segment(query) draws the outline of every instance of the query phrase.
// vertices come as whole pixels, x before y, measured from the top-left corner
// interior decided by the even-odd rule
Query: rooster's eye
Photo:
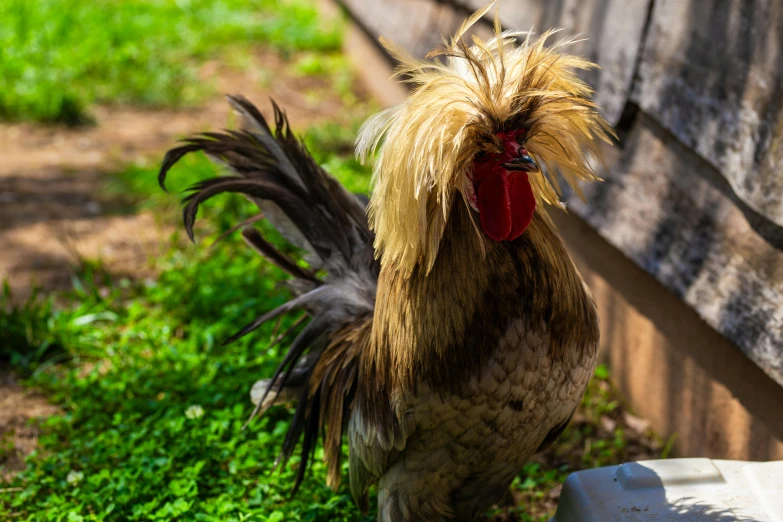
[[[485,151],[480,151],[474,156],[474,160],[477,161],[481,161],[485,159],[488,155],[489,154]]]

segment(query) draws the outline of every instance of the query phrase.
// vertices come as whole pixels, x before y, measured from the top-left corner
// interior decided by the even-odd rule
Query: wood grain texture
[[[506,29],[543,31],[550,28],[564,28],[564,35],[581,34],[586,39],[573,48],[574,52],[600,64],[602,68],[585,73],[584,78],[598,91],[597,98],[606,118],[615,125],[618,121],[628,98],[650,0],[549,0],[519,0],[500,2],[500,20]],[[462,2],[435,2],[431,0],[341,0],[351,13],[373,37],[384,36],[403,46],[416,56],[421,57],[442,43],[442,37],[452,34],[459,26],[467,13],[486,4],[485,0],[473,0]],[[476,29],[483,37],[490,32],[489,24]],[[494,12],[486,20],[491,23]]]
[[[601,358],[612,368],[613,381],[638,414],[650,421],[654,431],[665,439],[676,433],[673,454],[683,456],[762,461],[783,459],[783,418],[780,414],[780,406],[783,402],[783,388],[730,342],[699,317],[689,304],[677,297],[613,246],[604,241],[590,225],[574,214],[558,213],[553,216],[573,258],[597,302],[601,325]]]
[[[643,115],[636,123],[623,150],[604,175],[605,183],[593,185],[586,190],[587,204],[572,197],[568,207],[588,222],[606,239],[692,307],[710,325],[733,342],[779,384],[783,384],[783,306],[783,253],[774,245],[782,239],[763,227],[754,228],[729,188],[721,189],[717,172],[680,143],[653,120]]]
[[[376,39],[381,36],[389,39],[418,57],[422,57],[433,49],[442,45],[442,35],[453,34],[464,19],[464,15],[447,5],[439,4],[430,0],[341,0],[342,4],[349,10],[354,18]]]
[[[631,89],[634,71],[639,53],[645,23],[651,0],[515,0],[500,2],[500,18],[504,28],[541,32],[550,28],[564,28],[564,34],[580,34],[585,40],[574,48],[575,54],[581,54],[602,67],[586,74],[585,78],[597,91],[597,101],[607,119],[614,124],[618,123]],[[466,0],[465,6],[473,9],[485,4],[485,0]]]
[[[783,84],[783,0],[702,0],[696,1],[656,0],[649,32],[643,51],[638,84],[634,91],[634,100],[684,144],[721,172],[735,193],[754,210],[778,225],[783,225]]]

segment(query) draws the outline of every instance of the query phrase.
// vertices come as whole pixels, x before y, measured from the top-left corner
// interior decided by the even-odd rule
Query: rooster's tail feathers
[[[290,129],[286,116],[274,102],[275,129],[274,133],[258,109],[244,98],[231,96],[229,102],[240,118],[241,129],[215,133],[205,133],[185,139],[182,145],[169,151],[164,158],[158,180],[164,190],[167,173],[173,165],[190,152],[201,151],[230,170],[232,175],[215,177],[195,184],[184,201],[183,217],[186,230],[191,239],[199,205],[213,196],[228,192],[245,194],[288,242],[306,251],[304,257],[312,268],[305,268],[265,239],[258,230],[247,224],[242,231],[243,238],[252,248],[293,277],[290,286],[296,295],[291,301],[260,316],[226,341],[232,341],[250,333],[266,322],[296,309],[305,310],[311,319],[294,340],[272,378],[258,381],[251,395],[259,411],[297,396],[298,404],[278,461],[286,462],[292,455],[301,441],[301,462],[294,490],[298,489],[314,452],[319,433],[324,433],[324,445],[329,465],[330,483],[339,483],[341,438],[356,380],[358,355],[372,320],[379,264],[374,258],[373,235],[368,226],[365,211],[366,200],[347,191],[317,164]],[[317,277],[321,270],[326,273],[325,278]]]

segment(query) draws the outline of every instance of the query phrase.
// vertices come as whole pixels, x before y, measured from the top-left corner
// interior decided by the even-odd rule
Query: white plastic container
[[[644,461],[577,472],[570,475],[564,485],[555,517],[549,522],[663,522],[676,521],[699,522],[783,522],[783,461],[761,463],[715,460],[697,458]]]

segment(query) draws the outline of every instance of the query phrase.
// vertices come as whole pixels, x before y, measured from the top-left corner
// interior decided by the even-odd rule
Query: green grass
[[[273,327],[269,324],[251,337],[224,347],[220,342],[260,312],[282,303],[289,295],[276,284],[284,275],[249,251],[235,235],[214,251],[201,245],[183,248],[177,233],[168,253],[156,262],[159,275],[156,281],[115,280],[92,264],[76,279],[73,291],[50,298],[36,298],[16,308],[0,301],[0,354],[25,376],[27,385],[42,388],[64,413],[45,422],[38,452],[29,458],[29,467],[8,486],[22,490],[0,496],[0,519],[41,520],[362,520],[345,489],[335,493],[324,486],[324,466],[320,463],[293,502],[287,498],[296,465],[269,475],[289,414],[282,408],[241,430],[251,411],[248,395],[250,384],[273,371],[282,348],[268,349]],[[177,196],[159,192],[152,168],[132,167],[118,174],[110,187],[143,207],[152,208],[174,219]],[[242,198],[225,198],[205,207],[199,237],[213,237],[253,211]],[[349,157],[320,149],[314,151],[319,160],[332,166],[350,186],[366,188],[368,175]],[[194,157],[171,173],[174,189],[216,172],[204,157]],[[342,143],[339,135],[321,140],[335,145]]]
[[[115,102],[157,106],[179,106],[194,103],[210,91],[210,87],[197,79],[198,66],[206,59],[232,51],[245,55],[252,44],[267,44],[285,53],[306,49],[315,55],[340,49],[341,24],[320,19],[313,0],[4,0],[0,4],[0,119],[24,119],[71,123],[78,123],[89,119],[89,106],[95,102]],[[319,65],[303,63],[300,68],[308,72]],[[329,67],[330,59],[326,58],[321,67]]]
[[[0,498],[0,519],[51,520],[189,520],[355,520],[356,514],[345,490],[335,494],[322,485],[322,466],[294,502],[287,502],[287,485],[292,484],[294,468],[288,467],[279,475],[268,476],[285,425],[286,412],[279,411],[241,430],[251,411],[247,386],[272,370],[280,352],[266,349],[272,330],[267,326],[250,340],[222,347],[219,342],[259,311],[283,302],[285,293],[274,286],[280,275],[237,244],[230,243],[211,257],[194,249],[181,254],[173,253],[162,263],[159,280],[143,284],[121,279],[105,295],[95,280],[82,280],[81,288],[64,297],[70,305],[55,310],[44,301],[37,313],[46,316],[46,328],[25,338],[28,349],[37,352],[42,339],[64,340],[61,345],[72,363],[51,365],[45,360],[29,374],[28,383],[43,389],[65,412],[46,421],[38,455],[29,459],[29,467],[11,485],[23,490]]]
[[[27,375],[27,385],[43,389],[64,413],[45,421],[39,451],[28,459],[28,468],[6,486],[20,491],[0,497],[0,520],[190,520],[327,521],[372,520],[357,512],[345,488],[335,493],[324,486],[325,469],[317,457],[313,473],[294,500],[288,498],[297,459],[280,473],[269,474],[290,413],[279,408],[241,430],[251,411],[248,388],[259,377],[269,375],[281,354],[280,348],[268,349],[273,327],[267,326],[251,337],[224,347],[219,343],[257,313],[280,304],[288,295],[274,284],[283,274],[261,261],[237,241],[228,241],[213,252],[203,248],[172,249],[159,264],[160,276],[155,282],[113,281],[96,269],[80,275],[73,291],[59,296],[60,306],[53,306],[51,299],[33,300],[15,312],[0,314],[5,331],[19,332],[13,343],[17,370]],[[604,446],[594,441],[590,449],[581,449],[594,433],[589,425],[569,428],[553,451],[582,455],[582,462],[528,463],[512,488],[520,494],[520,506],[510,509],[521,521],[546,521],[537,506],[552,488],[563,482],[571,470],[624,461],[622,432]],[[615,400],[593,384],[584,403],[596,418],[616,408]],[[214,205],[206,217],[218,225],[226,208]]]

